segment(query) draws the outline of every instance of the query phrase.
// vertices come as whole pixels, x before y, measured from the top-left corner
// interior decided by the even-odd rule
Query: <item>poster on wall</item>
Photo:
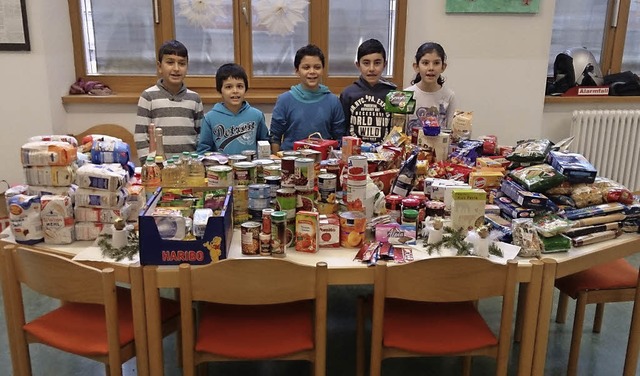
[[[0,50],[9,51],[30,51],[30,46],[25,0],[0,0]]]
[[[538,13],[540,0],[446,0],[446,12],[449,13]]]

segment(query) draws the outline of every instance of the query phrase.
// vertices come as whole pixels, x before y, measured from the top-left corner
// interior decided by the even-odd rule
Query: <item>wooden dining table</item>
[[[533,276],[529,258],[513,257],[518,263],[518,280],[521,284],[518,306],[535,304],[538,308],[535,317],[517,317],[518,322],[516,334],[520,342],[518,358],[518,375],[543,375],[544,371],[554,286],[555,279],[583,270],[596,265],[634,254],[640,251],[640,234],[624,234],[618,238],[599,243],[573,248],[566,252],[543,254],[543,262],[546,258],[545,272],[543,276]],[[149,361],[149,372],[153,375],[160,375],[164,373],[163,361],[162,336],[159,313],[160,289],[173,289],[179,287],[178,267],[174,265],[144,267],[144,282],[146,329],[149,356],[145,356]],[[305,253],[287,249],[286,260],[306,265],[314,265],[321,260],[328,264],[328,281],[330,285],[373,285],[373,267],[354,259],[357,251],[355,248],[323,248],[315,253]],[[96,257],[96,247],[90,241],[80,241],[67,245],[46,245],[42,243],[33,247],[71,257],[82,262],[89,262]],[[239,230],[235,230],[227,257],[252,259],[264,256],[248,256],[241,253]],[[415,260],[427,258],[454,255],[454,250],[443,250],[429,254],[419,245],[413,248],[412,253]],[[518,253],[508,246],[503,247],[503,251],[507,257]],[[10,236],[0,240],[9,244],[15,242],[6,229],[2,234]],[[505,258],[491,256],[495,262],[506,262]]]

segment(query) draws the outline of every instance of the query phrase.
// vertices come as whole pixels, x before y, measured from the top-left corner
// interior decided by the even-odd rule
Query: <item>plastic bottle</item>
[[[176,167],[178,171],[178,182],[179,186],[184,184],[183,173],[184,169],[183,168],[183,163],[180,157],[180,155],[174,155],[172,158],[173,162]]]
[[[161,182],[161,172],[159,168],[155,162],[153,157],[150,156],[146,158],[146,163],[142,167],[141,173],[142,183],[144,186],[153,188],[159,186]]]
[[[187,180],[190,173],[190,165],[191,157],[189,151],[185,151],[181,154],[180,158],[182,162],[182,167],[181,165],[182,171],[182,179],[181,177],[182,183],[186,185]]]
[[[187,184],[189,186],[195,187],[204,185],[205,170],[202,161],[198,157],[197,153],[191,153],[191,159]]]
[[[163,139],[163,132],[162,128],[155,128],[155,137],[156,151],[155,155],[158,156],[162,156],[164,159],[165,155]]]
[[[149,154],[147,154],[155,158],[156,149],[155,128],[155,124],[151,122],[148,126],[147,131],[147,135],[149,142]]]
[[[156,164],[159,168],[161,170],[165,167],[164,160],[164,158],[163,157],[158,155],[158,156],[155,157],[155,162]]]
[[[162,185],[172,187],[178,186],[180,182],[180,172],[174,163],[173,159],[169,159],[165,167],[162,171]]]

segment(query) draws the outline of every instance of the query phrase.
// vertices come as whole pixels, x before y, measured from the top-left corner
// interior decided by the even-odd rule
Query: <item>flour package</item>
[[[23,166],[63,166],[70,165],[77,157],[77,147],[74,146],[66,142],[58,141],[37,141],[33,142],[29,142],[21,146],[21,161]]]
[[[75,239],[74,216],[72,202],[70,197],[61,195],[45,195],[41,197],[41,217],[45,243],[52,244],[71,244]]]
[[[104,224],[97,222],[76,222],[75,227],[76,239],[80,241],[94,240],[98,238],[102,231],[104,226]]]
[[[75,219],[79,222],[89,222],[114,223],[119,218],[126,220],[129,218],[132,208],[132,204],[126,203],[122,208],[118,209],[97,208],[85,207],[75,207]]]
[[[28,185],[43,186],[52,186],[56,187],[69,186],[74,182],[75,176],[75,170],[74,166],[33,166],[24,168],[25,180]]]
[[[127,193],[124,189],[120,189],[115,192],[84,188],[79,188],[76,192],[76,206],[103,208],[122,208],[126,201]]]
[[[78,187],[74,184],[68,186],[55,187],[53,186],[43,186],[29,185],[27,191],[27,195],[35,195],[41,197],[45,195],[56,195],[69,196],[73,205],[75,198],[75,193]]]
[[[9,211],[9,216],[11,229],[17,243],[24,244],[35,244],[43,241],[44,236],[41,219],[41,204],[39,196],[32,196],[21,194],[17,194],[7,199],[7,204]]]
[[[99,165],[90,163],[79,167],[76,173],[76,183],[79,188],[88,188],[100,190],[104,190],[114,192],[125,186],[128,180],[128,172],[119,164],[105,164]]]

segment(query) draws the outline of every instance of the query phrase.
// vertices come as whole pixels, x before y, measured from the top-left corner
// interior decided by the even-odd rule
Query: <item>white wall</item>
[[[544,105],[544,88],[554,9],[556,0],[541,1],[539,13],[533,15],[445,14],[445,0],[408,0],[407,31],[404,87],[414,76],[411,65],[417,48],[421,43],[431,40],[441,43],[447,52],[449,65],[446,71],[447,84],[457,93],[461,109],[474,111],[474,135],[497,134],[502,144],[512,144],[518,139],[534,137],[547,137],[555,141],[568,135],[572,109],[577,108],[640,108],[640,104],[626,105]],[[63,106],[60,100],[74,80],[73,53],[67,1],[27,1],[27,9],[32,48],[30,52],[0,52],[0,64],[4,69],[5,85],[0,102],[1,125],[0,150],[3,167],[0,171],[0,178],[15,183],[23,181],[18,148],[31,135],[52,133],[78,133],[93,125],[103,123],[117,123],[132,129],[135,119],[135,105],[102,105],[78,104]],[[260,106],[270,120],[271,106]]]

